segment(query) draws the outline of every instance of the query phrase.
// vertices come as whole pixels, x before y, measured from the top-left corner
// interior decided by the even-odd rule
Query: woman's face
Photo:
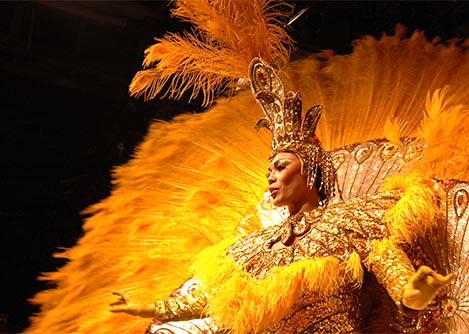
[[[269,166],[267,178],[268,178],[269,187],[268,189],[273,200],[273,204],[276,206],[296,206],[307,199],[310,195],[310,190],[306,184],[306,178],[301,173],[301,162],[295,154],[287,152],[281,152],[274,157]]]

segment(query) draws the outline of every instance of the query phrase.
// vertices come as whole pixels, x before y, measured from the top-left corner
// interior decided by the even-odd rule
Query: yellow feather
[[[360,256],[355,252],[353,252],[348,259],[346,266],[346,271],[356,282],[357,286],[361,286],[363,282],[364,272]]]
[[[426,100],[426,112],[422,123],[417,134],[419,137],[423,138],[426,146],[421,159],[415,162],[410,168],[416,171],[422,176],[431,177],[442,179],[453,179],[468,180],[469,170],[469,148],[467,144],[469,141],[469,108],[465,105],[454,103],[460,97],[454,94],[449,95],[450,90],[447,85],[441,89],[437,89],[432,94],[428,93]]]
[[[368,36],[354,42],[353,53],[346,55],[335,55],[330,51],[315,54],[292,64],[294,74],[291,78],[295,89],[299,90],[303,97],[303,106],[307,108],[318,103],[324,104],[325,111],[318,125],[317,133],[323,145],[329,150],[361,141],[385,137],[389,133],[385,131],[386,122],[392,121],[398,126],[399,136],[416,136],[424,115],[427,92],[432,92],[446,85],[450,85],[454,98],[451,103],[468,105],[469,101],[469,54],[454,44],[439,43],[438,40],[428,41],[422,32],[415,31],[410,38],[404,38],[405,29],[398,24],[395,35],[390,36],[385,34],[379,39]],[[463,143],[467,133],[459,139]],[[321,63],[318,58],[327,59]]]
[[[388,119],[385,124],[384,127],[383,132],[383,136],[387,139],[395,146],[399,148],[400,148],[401,144],[401,138],[406,136],[402,134],[405,133],[406,122],[401,120],[395,119],[394,120]]]
[[[113,301],[112,291],[121,291],[133,300],[146,304],[165,298],[190,276],[189,268],[195,254],[206,247],[228,237],[239,234],[240,228],[247,233],[261,227],[257,215],[257,207],[267,185],[264,175],[268,164],[270,138],[267,133],[257,133],[253,127],[260,113],[250,92],[242,92],[234,99],[220,99],[210,112],[196,115],[192,114],[179,116],[170,123],[156,122],[152,125],[147,136],[129,163],[114,170],[114,189],[111,196],[86,211],[93,215],[84,222],[85,233],[76,246],[56,255],[70,260],[68,264],[55,273],[46,274],[44,278],[57,284],[57,288],[37,294],[32,301],[43,305],[40,314],[32,319],[32,325],[26,332],[83,333],[144,332],[149,320],[109,312],[109,303]],[[247,112],[240,118],[241,107]],[[196,144],[190,144],[196,138]]]
[[[264,278],[256,279],[232,261],[230,257],[225,255],[225,248],[234,241],[230,239],[209,248],[200,253],[192,266],[194,277],[201,281],[209,295],[210,302],[206,310],[207,315],[211,316],[218,326],[230,329],[237,334],[259,331],[284,317],[292,306],[299,298],[306,289],[319,298],[323,298],[339,291],[344,282],[356,281],[359,286],[363,280],[363,270],[360,259],[357,253],[352,253],[347,262],[342,264],[334,257],[327,257],[313,258],[296,262],[284,267],[275,267]]]
[[[267,185],[265,178],[271,136],[265,131],[255,132],[253,126],[262,113],[249,92],[244,91],[229,99],[219,99],[214,107],[202,114],[180,116],[168,123],[156,122],[152,124],[145,139],[129,163],[114,170],[114,186],[111,196],[87,210],[91,216],[84,221],[84,234],[74,247],[56,255],[69,261],[56,272],[43,275],[56,287],[37,294],[31,301],[42,306],[40,312],[33,317],[27,333],[143,333],[148,324],[145,319],[109,313],[108,303],[113,302],[112,291],[119,290],[144,303],[165,298],[191,275],[189,269],[196,254],[206,247],[239,233],[241,229],[247,233],[260,227],[256,207]],[[468,167],[467,131],[469,127],[466,109],[458,106],[469,104],[469,54],[454,44],[445,44],[426,40],[421,32],[416,32],[409,38],[404,38],[402,27],[395,34],[377,39],[367,37],[355,42],[353,54],[336,56],[331,51],[320,54],[326,60],[320,61],[316,55],[292,63],[291,70],[283,72],[287,85],[301,92],[305,109],[320,102],[327,108],[318,127],[319,137],[327,149],[384,136],[383,128],[387,120],[407,125],[398,130],[399,135],[421,135],[427,143],[422,159],[411,168],[422,180],[431,175],[467,179]],[[398,187],[409,194],[387,217],[396,240],[409,240],[425,231],[436,210],[426,205],[425,198],[433,204],[436,198],[424,181],[410,178]],[[352,256],[349,271],[357,273],[359,268]],[[426,104],[430,114],[420,130]],[[153,79],[142,74],[143,85],[150,85]],[[447,84],[449,88],[446,94],[434,92]],[[302,274],[314,276],[313,269],[305,270]],[[444,102],[450,94],[452,99]],[[310,276],[308,282],[316,281]]]
[[[434,185],[433,181],[424,181],[416,173],[411,173],[406,175],[399,175],[387,178],[382,187],[383,190],[400,190],[402,193],[401,197],[394,207],[390,209],[386,212],[385,217],[390,234],[390,239],[396,242],[405,242],[409,244],[421,237],[431,228],[437,226],[440,220],[439,202],[444,199],[445,194],[440,192]]]
[[[292,43],[282,24],[292,13],[292,6],[284,2],[267,0],[235,0],[213,1],[200,0],[196,1],[176,0],[173,15],[183,20],[192,23],[197,30],[197,33],[169,34],[160,39],[156,39],[157,43],[146,49],[143,68],[155,67],[138,72],[129,86],[129,92],[135,96],[144,95],[146,99],[152,99],[165,88],[166,92],[161,97],[168,96],[179,100],[187,90],[192,89],[191,99],[202,93],[204,97],[203,105],[208,106],[217,94],[227,87],[234,87],[237,79],[246,77],[250,62],[255,57],[260,57],[278,68],[282,68],[287,64]],[[164,86],[169,82],[169,87]]]

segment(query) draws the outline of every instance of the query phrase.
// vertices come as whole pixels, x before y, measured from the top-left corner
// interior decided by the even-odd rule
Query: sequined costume
[[[287,267],[294,263],[314,258],[333,258],[338,260],[339,265],[347,263],[353,254],[358,254],[363,267],[376,276],[378,282],[384,286],[394,302],[400,307],[402,290],[408,279],[415,271],[408,257],[401,249],[391,246],[384,252],[373,252],[374,242],[378,242],[390,235],[384,220],[385,212],[396,204],[400,197],[399,192],[387,192],[376,195],[358,198],[287,218],[282,224],[257,231],[238,240],[226,249],[226,257],[230,258],[250,275],[258,280],[264,280],[274,267]],[[356,275],[338,270],[335,275],[345,275],[339,278],[331,275],[328,279],[338,284],[331,293],[325,296],[314,289],[307,288],[308,284],[304,282],[305,288],[292,306],[280,320],[263,329],[261,333],[360,333],[362,318],[360,300],[361,274]],[[169,302],[157,304],[156,317],[165,320],[186,320],[188,315],[187,310],[192,310],[192,317],[199,315],[202,308],[200,301],[206,302],[205,296],[194,303],[194,297],[202,295],[197,288],[185,297],[171,298]],[[280,242],[281,248],[273,251],[272,246]]]
[[[415,272],[404,252],[398,249],[391,249],[384,255],[368,257],[373,240],[379,240],[387,235],[386,227],[383,223],[383,216],[386,209],[395,204],[398,198],[397,194],[382,194],[368,198],[356,199],[348,202],[334,205],[326,209],[318,209],[297,217],[289,218],[279,226],[260,231],[242,239],[228,248],[227,252],[239,264],[255,277],[261,280],[274,266],[287,266],[292,263],[310,258],[332,256],[345,264],[353,252],[357,253],[367,269],[378,277],[378,281],[384,285],[394,301],[399,305],[401,297],[401,292],[409,277]],[[359,284],[352,279],[345,279],[331,296],[318,297],[316,292],[305,289],[299,299],[282,319],[268,328],[264,333],[359,333],[361,320]],[[272,251],[272,245],[279,242],[286,247]],[[294,237],[298,238],[295,242],[291,242]]]
[[[442,195],[436,182],[430,180],[424,181],[415,176],[408,176],[413,184],[407,190],[400,186],[391,191],[384,191],[372,196],[357,197],[328,206],[329,200],[335,198],[336,171],[331,154],[323,150],[314,133],[322,110],[320,106],[313,107],[302,117],[301,96],[292,92],[285,93],[283,83],[273,69],[261,59],[256,58],[251,62],[249,71],[253,94],[261,105],[266,116],[256,123],[269,129],[273,134],[271,159],[280,152],[294,153],[301,162],[301,172],[306,178],[307,186],[323,192],[322,207],[309,212],[299,213],[287,218],[279,225],[257,231],[231,244],[206,251],[193,265],[195,278],[202,280],[202,287],[184,297],[176,297],[156,305],[155,316],[157,320],[184,320],[200,314],[204,302],[208,302],[204,310],[220,328],[239,333],[361,333],[364,328],[361,289],[365,269],[372,274],[395,304],[393,318],[387,329],[406,328],[416,329],[421,317],[417,312],[408,317],[401,303],[404,289],[415,272],[412,262],[401,247],[404,243],[413,244],[416,237],[424,237],[426,226],[436,226],[444,221],[441,206]],[[409,152],[422,153],[421,140],[406,140]],[[393,152],[383,152],[382,161],[386,161]],[[318,186],[315,182],[320,171],[323,178]],[[197,299],[195,291],[203,298]]]
[[[324,52],[289,61],[291,41],[284,27],[293,14],[287,4],[269,0],[174,0],[173,16],[193,25],[194,33],[168,34],[146,50],[143,68],[136,74],[130,88],[131,94],[153,98],[160,92],[171,97],[203,95],[206,106],[226,87],[233,88],[231,98],[221,97],[204,113],[182,115],[167,123],[154,122],[132,159],[125,165],[116,168],[112,195],[89,208],[82,239],[58,256],[68,260],[65,266],[41,278],[50,281],[52,288],[38,293],[31,301],[41,307],[25,333],[143,333],[147,327],[151,334],[208,334],[232,331],[240,333],[290,331],[292,323],[313,333],[319,326],[342,326],[365,333],[469,333],[469,236],[469,184],[461,181],[444,186],[441,197],[432,180],[466,180],[469,173],[467,90],[468,54],[464,44],[427,40],[420,30],[408,37],[400,24],[393,35],[367,36],[353,42],[353,53],[342,55]],[[301,93],[304,106],[324,105],[323,116],[316,129],[323,150],[330,153],[337,173],[340,200],[332,197],[325,212],[358,203],[368,195],[369,205],[384,206],[384,219],[367,226],[368,219],[380,216],[374,209],[367,213],[354,205],[339,224],[373,228],[346,232],[355,240],[319,249],[329,255],[343,247],[350,255],[313,257],[317,249],[311,249],[311,256],[287,265],[274,265],[266,272],[246,271],[242,265],[252,263],[232,244],[240,245],[249,238],[253,256],[270,255],[261,241],[274,236],[276,228],[288,243],[289,225],[263,228],[266,217],[277,216],[259,205],[266,187],[265,170],[271,140],[263,128],[257,133],[253,128],[262,113],[249,89],[248,67],[254,57],[260,57],[280,74],[287,88]],[[401,279],[394,274],[408,268],[402,249],[415,267],[426,264],[442,274],[456,273],[457,277],[424,311],[410,315],[398,308]],[[168,322],[153,321],[149,328],[148,319],[110,311],[109,304],[115,301],[114,290],[145,306],[155,304],[156,317]],[[300,157],[311,182],[316,169],[332,165],[322,151],[314,137],[309,148],[318,159]],[[293,107],[297,95],[285,95],[280,99],[266,94],[264,102],[275,101],[272,111]],[[322,221],[314,224],[297,240],[299,244],[314,240]],[[315,323],[311,317],[311,304],[332,316]],[[196,284],[177,289],[194,274],[204,286]],[[336,243],[333,229],[319,232]],[[277,125],[276,116],[257,125]],[[296,247],[295,243],[278,251],[283,254]],[[323,190],[332,190],[327,181]],[[381,259],[377,267],[372,259]],[[332,323],[333,317],[342,319]]]
[[[442,240],[450,252],[456,252],[464,243],[461,228],[467,223],[467,207],[469,184],[453,182],[446,183],[434,182],[432,192],[438,209],[434,217],[439,232],[432,231],[425,236],[421,234],[413,245],[402,244],[403,248],[395,247],[388,238],[392,233],[383,220],[404,193],[396,191],[358,198],[286,219],[282,224],[257,231],[222,249],[223,256],[239,264],[257,280],[267,276],[269,271],[298,264],[312,256],[321,256],[324,260],[332,254],[342,262],[350,261],[350,255],[356,253],[360,257],[359,261],[366,270],[363,283],[360,287],[361,276],[345,271],[343,280],[335,281],[337,276],[320,277],[319,285],[310,285],[317,293],[305,288],[279,321],[266,327],[261,333],[440,333],[459,333],[464,326],[464,309],[460,307],[461,293],[465,296],[464,288],[467,280],[462,279],[453,282],[451,287],[440,293],[434,302],[423,312],[405,311],[400,304],[402,288],[408,278],[414,271],[413,267],[431,263],[442,272],[454,270],[459,264],[455,262],[447,262],[445,252],[441,250]],[[172,303],[173,308],[165,314],[174,322],[167,327],[155,325],[150,333],[182,333],[190,327],[193,334],[223,332],[208,318],[203,319],[203,325],[195,327],[190,322],[176,322],[185,318],[178,316],[182,304]],[[191,283],[191,291],[185,307],[193,305],[193,317],[200,313],[202,304],[191,302],[195,296],[200,295],[198,283]],[[276,242],[289,245],[274,252],[270,246]],[[332,265],[329,269],[340,275],[340,266]],[[319,271],[326,263],[313,263],[314,269]],[[331,281],[339,284],[338,289],[331,289]],[[296,235],[300,237],[291,244],[291,237]],[[322,289],[333,292],[324,296]],[[162,309],[156,310],[160,317]],[[204,293],[202,301],[207,301]],[[301,278],[307,280],[307,274]],[[184,303],[184,298],[177,298]]]

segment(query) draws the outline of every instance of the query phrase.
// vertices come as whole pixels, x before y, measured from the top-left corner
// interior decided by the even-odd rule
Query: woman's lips
[[[270,194],[273,199],[275,199],[276,196],[278,192],[278,189],[272,189],[271,191],[270,189]]]

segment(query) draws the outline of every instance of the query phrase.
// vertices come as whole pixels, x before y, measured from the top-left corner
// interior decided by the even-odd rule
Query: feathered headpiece
[[[147,48],[143,65],[144,69],[138,72],[133,79],[129,88],[131,95],[138,96],[143,95],[148,99],[154,98],[158,93],[166,91],[164,95],[178,99],[189,90],[192,90],[191,99],[202,93],[204,97],[204,106],[208,106],[216,94],[228,87],[233,87],[240,78],[245,78],[251,60],[258,56],[277,68],[283,68],[288,63],[292,40],[285,30],[287,19],[293,14],[293,6],[283,1],[271,0],[227,0],[215,1],[201,0],[197,1],[181,0],[173,0],[175,7],[172,11],[172,15],[194,25],[193,33],[186,32],[182,35],[171,33],[160,39],[156,39],[157,43]]]
[[[257,122],[256,129],[264,127],[272,131],[272,152],[269,159],[273,158],[280,152],[291,152],[298,156],[302,167],[302,174],[306,176],[308,186],[311,190],[319,180],[317,176],[321,173],[320,181],[317,185],[323,204],[333,197],[336,183],[336,172],[330,154],[322,148],[319,141],[315,135],[315,131],[322,111],[322,106],[316,105],[309,109],[302,119],[302,103],[300,94],[290,91],[285,93],[283,84],[273,68],[268,65],[260,58],[253,58],[249,68],[249,75],[251,82],[251,89],[256,99],[260,104],[266,116]]]
[[[281,23],[292,14],[292,7],[282,1],[264,0],[236,0],[191,2],[186,0],[176,0],[173,15],[194,24],[196,33],[181,35],[169,34],[145,51],[144,69],[136,74],[129,88],[132,95],[144,94],[146,98],[153,98],[169,82],[167,92],[171,97],[178,98],[191,87],[193,98],[202,91],[205,106],[211,102],[215,93],[236,82],[248,73],[254,95],[267,116],[257,123],[256,128],[263,126],[269,128],[273,133],[271,158],[280,151],[290,151],[298,155],[302,165],[302,173],[307,177],[308,187],[314,188],[319,169],[322,174],[317,186],[323,202],[334,196],[336,174],[330,155],[322,149],[314,134],[321,112],[322,106],[316,106],[307,111],[302,123],[301,118],[301,96],[297,93],[289,92],[285,94],[283,84],[273,69],[267,63],[280,68],[288,61],[289,48],[292,42],[285,30],[286,24]]]

